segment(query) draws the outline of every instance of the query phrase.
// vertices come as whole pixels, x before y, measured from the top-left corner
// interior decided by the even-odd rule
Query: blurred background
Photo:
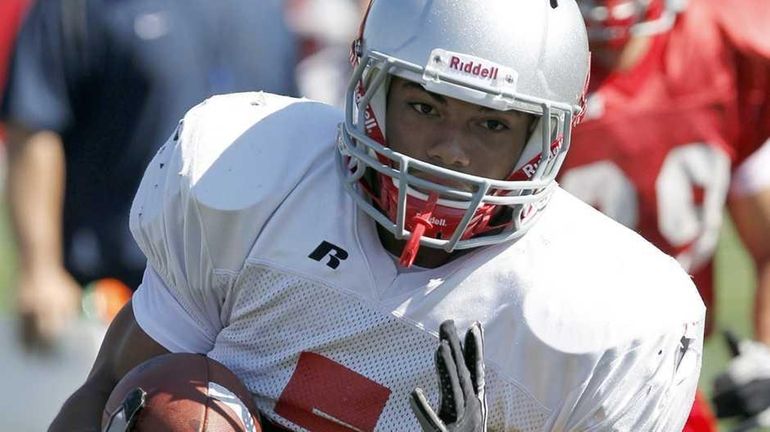
[[[341,106],[349,72],[348,51],[366,3],[361,0],[258,0],[267,9],[253,13],[268,16],[275,30],[262,35],[264,42],[260,47],[247,43],[235,44],[240,56],[256,58],[265,65],[240,63],[229,70],[227,53],[199,46],[188,47],[183,41],[157,48],[160,52],[140,53],[161,69],[151,76],[141,76],[142,69],[129,74],[106,70],[100,59],[87,58],[98,66],[75,72],[64,54],[53,60],[39,60],[46,48],[62,54],[73,48],[49,35],[61,30],[51,23],[51,12],[41,13],[33,33],[21,46],[32,53],[21,57],[25,74],[42,75],[8,97],[20,124],[8,126],[8,133],[0,133],[0,381],[6,389],[0,396],[0,431],[44,431],[63,401],[85,378],[111,316],[125,298],[131,276],[115,281],[116,274],[82,271],[73,281],[88,294],[77,300],[75,320],[66,320],[50,334],[38,328],[35,342],[25,341],[17,311],[20,301],[17,287],[35,278],[22,277],[21,253],[18,239],[14,237],[10,215],[7,159],[10,151],[1,142],[13,139],[33,140],[38,129],[59,130],[58,142],[65,150],[62,157],[79,158],[68,147],[75,128],[93,128],[78,110],[89,102],[71,101],[82,81],[112,84],[132,79],[144,81],[130,92],[145,92],[147,97],[138,99],[134,106],[137,117],[124,126],[146,132],[140,137],[125,136],[126,143],[138,139],[152,143],[139,154],[128,155],[140,166],[175,128],[174,120],[150,126],[146,120],[166,111],[165,119],[175,119],[208,94],[257,88],[316,99]],[[726,213],[716,258],[716,328],[730,328],[742,337],[751,338],[755,271]],[[179,7],[172,1],[129,1],[121,14],[134,20],[116,19],[113,11],[90,10],[86,1],[37,0],[43,3],[61,3],[56,19],[66,20],[81,6],[86,16],[104,14],[99,26],[118,47],[109,46],[104,40],[95,42],[75,40],[86,48],[73,54],[76,58],[94,51],[101,56],[127,49],[122,37],[133,35],[150,42],[173,32]],[[0,0],[0,94],[8,78],[15,37],[34,0]],[[706,342],[702,389],[709,395],[712,380],[728,364],[729,356],[723,340],[714,336]],[[226,42],[228,27],[240,28],[224,13],[218,23],[196,21],[207,15],[207,6],[199,5],[201,16],[186,15],[181,18],[208,30],[206,36]],[[86,251],[72,255],[87,257],[114,249],[107,240],[100,246],[92,241],[79,241],[75,234],[60,247]],[[196,78],[181,75],[198,66],[208,68],[198,88],[172,86],[168,80],[194,82]],[[55,105],[64,101],[76,107],[40,110],[26,105]],[[129,184],[138,182],[142,169],[127,169]],[[118,97],[82,91],[76,98],[103,98]],[[50,73],[75,74],[51,85]],[[31,203],[27,211],[34,212],[39,196],[30,191]],[[107,210],[87,204],[90,214],[108,214]],[[113,206],[119,214],[131,202],[129,198]],[[73,166],[77,167],[95,160],[91,153]],[[104,108],[104,103],[94,103],[88,114]],[[132,63],[133,50],[118,61]],[[99,230],[103,219],[83,229]],[[18,195],[28,190],[26,183],[15,190]],[[250,74],[255,81],[239,78],[239,73]],[[112,154],[107,156],[120,161],[124,156]],[[112,176],[115,168],[105,164]],[[202,54],[182,55],[200,50]]]

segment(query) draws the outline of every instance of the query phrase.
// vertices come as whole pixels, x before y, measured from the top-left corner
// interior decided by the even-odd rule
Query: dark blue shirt
[[[147,162],[172,131],[185,111],[212,94],[252,90],[294,95],[295,42],[284,23],[283,0],[38,0],[30,11],[19,35],[1,111],[3,120],[13,121],[34,130],[53,130],[63,137],[67,168],[64,220],[65,254],[67,267],[81,283],[108,276],[119,277],[134,286],[138,283],[145,261],[130,236],[127,223],[129,206]]]

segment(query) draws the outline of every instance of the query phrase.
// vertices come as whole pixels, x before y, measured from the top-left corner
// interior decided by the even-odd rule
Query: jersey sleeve
[[[667,273],[670,277],[650,279],[660,284],[648,291],[651,296],[658,296],[659,308],[646,318],[630,326],[638,329],[627,333],[630,337],[609,346],[600,354],[588,378],[566,395],[550,430],[655,431],[669,431],[682,430],[693,403],[701,367],[705,309],[690,278],[673,259],[666,257],[668,264],[658,266],[659,273]],[[661,299],[658,293],[670,292],[668,296]],[[639,307],[647,310],[648,303]]]
[[[172,311],[165,307],[166,313],[183,311],[195,324],[202,334],[213,338],[224,325],[219,318],[220,304],[215,300],[225,288],[217,285],[214,276],[214,265],[205,242],[203,223],[194,198],[191,193],[192,181],[189,174],[189,165],[195,157],[188,141],[193,139],[181,122],[174,134],[159,150],[146,170],[134,199],[130,213],[130,228],[135,240],[147,259],[148,273],[159,278],[149,278],[146,272],[142,287],[136,292],[139,299],[150,297],[162,299],[166,296],[176,300],[181,308]],[[164,303],[147,300],[134,303],[135,314],[140,325],[150,336],[168,348],[168,341],[174,339],[171,335],[160,333],[154,330],[163,328],[162,314],[152,314],[150,306]],[[195,109],[184,118],[194,127]]]
[[[755,57],[767,60],[770,59],[770,38],[766,38],[766,26],[770,19],[770,4],[763,0],[735,0],[729,3],[717,2],[711,2],[712,12],[719,21],[722,31],[733,46],[745,56]]]
[[[152,267],[148,266],[145,271],[142,282],[132,297],[132,306],[135,318],[140,327],[156,341],[171,352],[185,352],[205,354],[213,348],[217,333],[214,326],[200,326],[201,319],[194,319],[180,302],[174,292],[169,288]],[[212,323],[217,321],[217,316],[210,316],[203,320]],[[218,308],[210,306],[209,311],[216,313]]]
[[[735,68],[740,120],[740,133],[736,147],[736,162],[740,163],[764,143],[770,136],[770,82],[770,38],[766,37],[766,26],[770,19],[770,3],[760,0],[738,0],[728,5],[718,2],[713,2],[714,14],[720,25],[720,29],[727,43],[734,50],[733,67]]]
[[[606,363],[602,362],[601,367],[604,371],[598,374],[599,381],[588,384],[596,389],[599,401],[602,392],[607,391],[607,404],[600,409],[602,419],[597,424],[606,423],[606,430],[642,430],[660,432],[682,430],[693,405],[702,363],[705,322],[705,307],[690,276],[684,271],[676,260],[666,257],[667,263],[659,266],[660,273],[668,277],[659,277],[657,285],[663,290],[650,290],[649,294],[660,301],[659,316],[648,316],[651,331],[617,352],[625,352],[613,360],[611,351]],[[670,303],[665,308],[661,303]],[[597,430],[605,430],[603,426]]]
[[[581,396],[572,415],[573,420],[580,418],[574,414],[585,413],[585,417],[564,430],[593,430],[626,431],[630,430],[663,431],[682,430],[693,403],[698,382],[702,357],[702,342],[703,322],[662,335],[657,339],[631,345],[614,353],[608,353],[606,360],[599,363],[593,377],[581,391]]]
[[[184,311],[199,333],[212,340],[229,321],[229,303],[234,297],[231,288],[261,231],[274,212],[302,179],[304,170],[332,148],[312,143],[319,137],[299,124],[329,123],[331,118],[319,103],[260,93],[243,93],[213,97],[188,112],[174,133],[160,149],[146,169],[130,211],[130,230],[151,268],[163,284],[149,284],[141,290],[162,289]],[[152,333],[152,328],[162,328],[162,314],[141,313],[137,304],[134,312],[145,317],[142,326],[151,336],[171,340],[173,335]],[[336,121],[326,128],[332,131]]]

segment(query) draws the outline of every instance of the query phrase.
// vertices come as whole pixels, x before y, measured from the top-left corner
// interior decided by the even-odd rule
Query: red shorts
[[[691,411],[684,428],[682,432],[718,432],[717,422],[715,417],[708,402],[700,391],[698,391]]]

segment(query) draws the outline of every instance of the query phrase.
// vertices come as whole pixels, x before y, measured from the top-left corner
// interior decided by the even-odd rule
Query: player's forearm
[[[65,165],[63,146],[58,135],[50,132],[40,132],[30,133],[21,128],[11,125],[8,129],[8,196],[11,220],[18,246],[20,263],[24,269],[53,265],[60,265],[62,261],[61,219],[63,200]]]
[[[111,392],[118,380],[117,371],[122,348],[133,323],[133,317],[130,301],[118,314],[110,325],[93,366],[85,383],[72,394],[65,402],[49,428],[49,432],[68,431],[101,431],[101,414]]]
[[[99,432],[101,429],[101,421],[102,411],[111,392],[112,386],[107,386],[97,381],[89,381],[77,390],[63,405],[60,411],[49,428],[49,432],[69,432],[73,431],[84,432]]]
[[[770,345],[770,187],[752,196],[752,204],[756,210],[753,216],[756,220],[755,222],[759,227],[754,234],[755,238],[750,248],[750,252],[754,260],[756,271],[757,281],[755,299],[755,338],[764,343]]]
[[[770,188],[765,188],[743,196],[732,197],[730,201],[730,210],[737,230],[742,240],[754,262],[756,270],[756,282],[754,309],[754,324],[755,338],[770,345]]]
[[[143,331],[134,318],[132,301],[129,301],[111,323],[87,380],[65,403],[48,431],[100,431],[102,411],[114,387],[127,372],[137,365],[151,358],[170,352],[151,338]]]
[[[770,259],[762,263],[757,263],[757,281],[755,301],[755,335],[756,339],[766,344],[770,345]]]

